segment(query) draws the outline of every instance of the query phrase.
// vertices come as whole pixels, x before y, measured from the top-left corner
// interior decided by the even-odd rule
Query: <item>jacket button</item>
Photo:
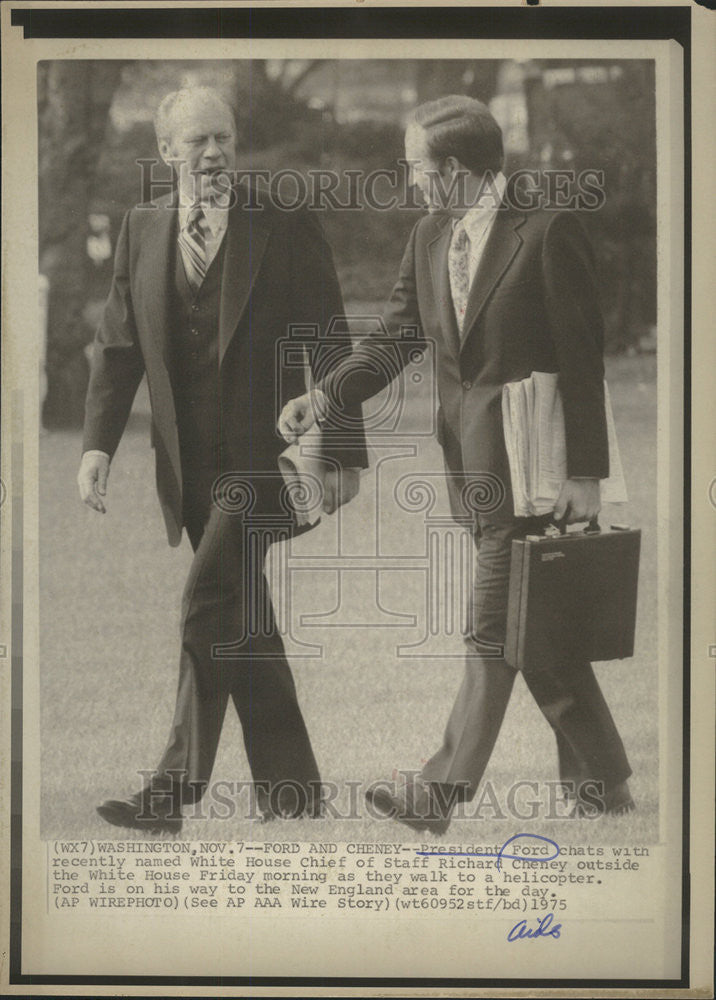
[[[466,390],[467,390],[471,389],[472,385],[472,383],[468,380],[463,380],[462,383],[462,387]]]
[[[192,328],[191,332],[194,336],[198,336],[198,330],[194,328]]]

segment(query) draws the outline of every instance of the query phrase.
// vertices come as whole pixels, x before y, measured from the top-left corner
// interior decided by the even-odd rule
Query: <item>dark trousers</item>
[[[154,788],[170,787],[185,803],[195,801],[203,794],[210,779],[228,700],[232,699],[242,725],[244,742],[259,807],[277,812],[300,813],[318,799],[320,776],[298,702],[295,686],[275,620],[269,590],[263,570],[266,551],[276,535],[248,530],[242,517],[222,510],[210,502],[212,475],[210,470],[199,470],[185,485],[185,523],[195,554],[183,594],[181,631],[182,637],[176,706],[170,736],[153,780]]]
[[[475,537],[476,557],[466,641],[467,647],[464,678],[447,723],[442,746],[423,768],[423,780],[457,787],[458,798],[469,799],[474,796],[496,742],[517,671],[507,664],[502,654],[506,636],[508,590],[512,540],[543,532],[549,518],[526,519],[498,513],[480,516]],[[601,782],[606,791],[628,778],[631,773],[623,745],[590,663],[570,661],[567,655],[557,650],[548,662],[531,664],[523,673],[526,684],[556,736],[560,779],[577,790],[584,781]]]

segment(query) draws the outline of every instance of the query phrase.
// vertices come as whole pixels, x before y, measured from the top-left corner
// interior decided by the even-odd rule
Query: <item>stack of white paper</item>
[[[534,372],[531,376],[520,381],[508,383],[503,387],[502,406],[504,433],[512,483],[515,516],[535,516],[550,513],[554,507],[567,474],[565,425],[562,401],[556,373]],[[627,496],[608,388],[604,383],[609,452],[610,477],[601,481],[601,498],[604,503],[627,503]]]

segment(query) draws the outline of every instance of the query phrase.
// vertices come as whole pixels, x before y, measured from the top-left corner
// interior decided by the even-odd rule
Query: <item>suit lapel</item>
[[[456,322],[449,279],[448,264],[448,254],[452,233],[451,219],[444,217],[440,219],[441,227],[438,233],[428,244],[428,254],[435,298],[440,318],[440,324],[444,333],[447,346],[456,359],[459,355],[460,347],[460,339]]]
[[[178,234],[178,213],[175,195],[146,210],[150,215],[146,222],[137,263],[133,276],[135,308],[141,308],[147,333],[143,340],[145,364],[152,402],[152,415],[154,424],[162,440],[179,492],[181,492],[182,473],[174,399],[169,371],[170,308],[172,297],[173,268]]]
[[[494,288],[511,264],[522,243],[522,239],[517,230],[524,223],[524,216],[510,212],[503,207],[498,212],[489,235],[474,279],[471,286],[465,313],[460,349],[464,349],[479,316]]]
[[[146,258],[142,263],[141,274],[137,272],[137,279],[142,283],[139,298],[143,303],[146,317],[153,334],[152,342],[163,365],[167,367],[167,353],[170,323],[171,283],[173,279],[173,262],[178,233],[178,211],[174,203],[165,203],[152,210],[152,219],[143,242],[142,253]]]
[[[219,331],[219,362],[221,363],[232,340],[248,299],[262,260],[270,231],[270,223],[266,221],[264,212],[241,207],[238,197],[236,202],[229,211],[229,218],[226,235],[221,288]]]

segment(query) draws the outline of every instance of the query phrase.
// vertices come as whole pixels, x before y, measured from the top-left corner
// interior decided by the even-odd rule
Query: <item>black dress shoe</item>
[[[605,790],[602,800],[602,809],[599,809],[594,800],[585,801],[577,796],[569,813],[569,817],[579,819],[583,818],[594,819],[601,815],[607,815],[620,816],[625,815],[635,810],[635,803],[631,795],[627,781],[609,787]]]
[[[160,797],[156,793],[151,796],[151,800],[142,795],[137,795],[121,800],[107,799],[96,808],[101,818],[113,825],[139,830],[154,834],[165,833],[178,834],[182,827],[181,813],[170,796]]]
[[[379,813],[394,819],[419,832],[427,832],[438,835],[445,833],[449,827],[451,807],[439,802],[428,784],[417,778],[398,786],[394,793],[390,791],[388,782],[366,792],[366,799]]]

